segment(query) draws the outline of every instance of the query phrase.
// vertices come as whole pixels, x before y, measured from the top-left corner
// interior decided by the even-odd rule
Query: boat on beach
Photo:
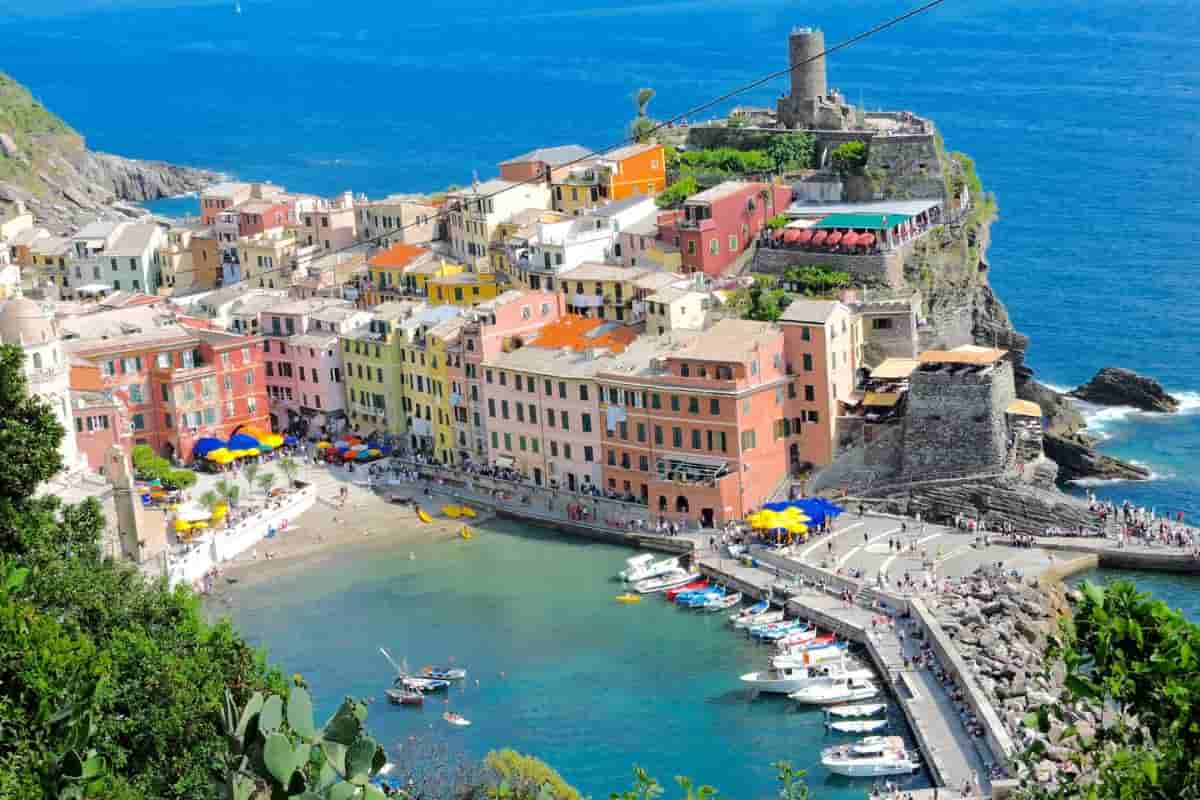
[[[869,717],[886,711],[886,704],[880,703],[868,703],[866,704],[855,704],[835,706],[827,708],[824,711],[829,715],[842,718],[863,717]]]
[[[700,579],[698,575],[695,579],[687,582],[683,585],[677,586],[670,589],[664,594],[668,601],[673,601],[680,593],[707,588],[710,585],[707,579]]]
[[[467,676],[467,670],[463,668],[459,668],[446,666],[424,666],[418,674],[422,677],[450,681],[455,681],[464,680]]]
[[[781,609],[769,610],[751,616],[740,618],[734,621],[734,627],[738,629],[746,629],[781,621],[785,618],[785,611]]]
[[[699,573],[691,572],[678,568],[665,574],[634,583],[631,587],[640,594],[649,594],[662,592],[691,583],[699,577]]]
[[[729,616],[730,623],[735,627],[738,627],[738,623],[747,620],[752,617],[765,613],[770,610],[770,605],[768,601],[763,600],[756,603]]]
[[[920,769],[920,762],[917,756],[907,750],[900,736],[870,736],[851,744],[828,748],[822,752],[821,762],[824,767],[833,773],[849,777],[876,777],[909,774]]]
[[[416,511],[416,514],[419,520],[427,524],[432,522],[432,517],[426,512],[422,509],[418,508]]]
[[[818,705],[842,703],[868,699],[877,696],[879,689],[872,679],[858,675],[845,675],[809,684],[790,693],[789,697],[803,705]]]
[[[874,733],[885,729],[890,722],[886,719],[854,719],[827,722],[827,726],[833,731],[841,733],[851,734]]]
[[[626,560],[626,568],[618,573],[617,577],[621,580],[627,582],[635,582],[660,576],[680,567],[680,559],[676,557],[656,561],[654,554],[643,554]]]
[[[385,690],[385,694],[390,702],[395,705],[422,705],[424,701],[424,694],[417,690],[411,690],[410,689],[389,689]]]

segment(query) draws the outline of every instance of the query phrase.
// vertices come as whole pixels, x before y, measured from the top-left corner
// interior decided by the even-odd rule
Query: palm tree
[[[256,477],[259,471],[259,465],[253,462],[247,462],[243,468],[243,472],[247,481],[250,491],[253,491],[254,485],[256,481]]]
[[[275,475],[269,471],[258,476],[257,481],[265,494],[269,494],[272,486],[275,481]]]
[[[228,502],[231,507],[236,506],[240,495],[240,486],[236,484],[231,484],[229,488],[229,493],[227,498]]]
[[[219,502],[220,498],[217,492],[209,489],[200,496],[199,501],[205,508],[211,512]]]
[[[279,468],[287,478],[289,487],[294,487],[297,475],[299,471],[299,465],[291,456],[285,456],[280,459],[278,464]]]
[[[217,494],[225,501],[227,505],[232,506],[233,502],[232,496],[235,486],[226,479],[221,479],[214,487]]]
[[[650,87],[641,88],[635,93],[634,99],[637,110],[637,118],[645,118],[647,115],[646,111],[648,104],[655,96],[655,91]]]

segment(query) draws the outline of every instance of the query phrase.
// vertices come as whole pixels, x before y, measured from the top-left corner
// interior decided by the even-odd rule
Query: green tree
[[[287,479],[289,488],[294,487],[299,470],[299,465],[293,457],[285,456],[279,460],[278,465],[280,470]]]
[[[214,489],[221,499],[229,506],[233,506],[235,502],[235,498],[238,488],[235,484],[225,479],[221,479],[215,484]]]
[[[867,161],[868,153],[866,144],[858,140],[842,143],[830,153],[831,163],[835,170],[844,175],[860,174]]]
[[[257,481],[265,494],[269,494],[273,485],[274,485],[276,478],[274,474],[269,471],[258,476]]]
[[[633,98],[636,108],[636,116],[630,124],[630,137],[640,143],[648,142],[656,127],[655,123],[647,116],[647,109],[649,102],[655,97],[655,91],[650,88],[642,88],[636,91]]]
[[[700,186],[695,178],[691,176],[685,176],[674,182],[656,196],[655,201],[659,208],[672,208],[681,206],[686,199],[700,191]]]
[[[242,703],[258,689],[283,690],[280,678],[225,620],[212,625],[203,622],[196,597],[186,588],[170,590],[161,582],[151,584],[132,566],[104,558],[99,543],[105,520],[94,499],[70,506],[57,497],[32,494],[61,467],[55,454],[64,433],[43,401],[29,398],[18,348],[0,347],[0,504],[0,675],[0,798],[83,796],[133,800],[137,798],[182,797],[215,800],[222,796],[212,769],[228,749],[220,723],[226,688]]]
[[[198,498],[201,505],[210,511],[213,510],[220,500],[220,496],[218,492],[210,489],[206,491]]]
[[[741,314],[744,318],[759,321],[777,321],[786,308],[788,296],[784,290],[776,288],[770,279],[763,277],[756,277],[754,285],[747,290],[747,296]]]
[[[643,118],[647,117],[647,108],[649,103],[654,97],[656,93],[652,88],[646,87],[638,89],[634,96],[634,100],[637,111],[637,118]]]
[[[787,226],[788,220],[784,215],[776,215],[766,221],[766,227],[772,230],[777,230]]]
[[[852,276],[848,272],[815,265],[810,265],[789,269],[784,276],[785,281],[796,286],[795,290],[809,296],[821,296],[830,294],[840,289],[848,287],[852,281]]]
[[[813,136],[805,132],[781,134],[772,136],[766,147],[766,155],[770,160],[775,171],[781,172],[787,169],[806,169],[812,167],[815,155],[815,141]]]
[[[1069,768],[1088,780],[1060,781],[1053,787],[1036,784],[1027,776],[1023,781],[1024,796],[1041,800],[1119,800],[1200,797],[1200,689],[1200,628],[1163,602],[1138,591],[1132,581],[1117,581],[1104,587],[1084,582],[1073,616],[1062,618],[1058,634],[1050,640],[1046,652],[1047,678],[1057,662],[1065,667],[1062,697],[1040,706],[1028,721],[1044,734],[1052,736],[1067,755]],[[1039,739],[1022,756],[1030,770],[1046,756],[1047,745]]]
[[[248,462],[242,467],[242,471],[247,483],[249,491],[253,491],[256,483],[256,479],[259,473],[259,465],[254,462]]]
[[[489,752],[483,761],[496,786],[506,788],[502,793],[498,787],[489,793],[494,797],[505,795],[513,800],[581,800],[581,794],[563,779],[559,773],[540,759],[522,754],[510,749]]]

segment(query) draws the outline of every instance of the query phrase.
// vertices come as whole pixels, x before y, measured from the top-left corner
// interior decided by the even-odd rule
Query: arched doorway
[[[676,499],[675,509],[677,513],[688,513],[689,509],[689,503],[687,498],[681,495]]]
[[[701,525],[704,528],[713,528],[715,516],[712,508],[703,508],[700,515]]]
[[[658,502],[658,508],[660,513],[666,513],[668,510],[668,501],[666,496],[660,496]]]

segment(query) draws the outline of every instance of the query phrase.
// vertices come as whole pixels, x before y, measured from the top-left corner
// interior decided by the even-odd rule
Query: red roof
[[[401,243],[397,243],[382,252],[372,256],[369,262],[371,266],[389,268],[403,267],[420,257],[432,252],[424,247]]]

